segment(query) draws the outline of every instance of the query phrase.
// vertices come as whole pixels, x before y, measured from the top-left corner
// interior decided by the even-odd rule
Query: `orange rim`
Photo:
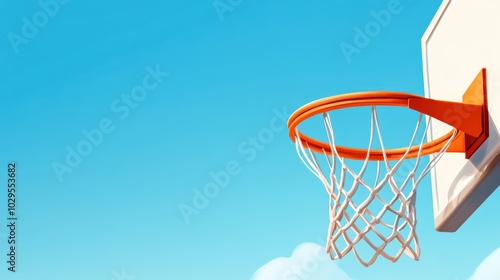
[[[307,104],[300,108],[291,115],[288,122],[289,135],[293,142],[297,142],[296,131],[298,125],[307,119],[320,114],[335,110],[363,106],[396,106],[409,108],[409,99],[427,99],[424,97],[417,95],[399,92],[381,91],[370,91],[338,95],[325,98]],[[385,153],[387,160],[398,160],[408,151],[406,158],[415,158],[420,156],[432,154],[440,151],[454,135],[456,129],[452,129],[450,132],[439,138],[423,144],[421,152],[419,154],[420,145],[414,145],[410,149],[404,148],[386,149]],[[369,152],[369,160],[384,160],[384,151],[380,150],[371,150],[341,146],[335,146],[338,153],[341,157],[360,160],[366,159]],[[298,137],[303,145],[316,152],[323,153],[332,153],[330,144],[312,138],[298,131]],[[448,150],[451,151],[461,151],[463,146],[463,133],[459,131]]]

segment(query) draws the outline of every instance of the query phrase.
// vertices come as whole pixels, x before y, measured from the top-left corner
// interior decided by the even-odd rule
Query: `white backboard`
[[[431,172],[434,206],[435,227],[439,231],[456,231],[500,184],[500,139],[499,135],[500,117],[500,0],[444,0],[422,39],[424,76],[426,97],[441,100],[462,102],[462,95],[482,68],[486,68],[489,115],[489,137],[468,161],[463,153],[447,153]],[[429,140],[442,136],[451,129],[451,127],[433,119],[428,136]]]

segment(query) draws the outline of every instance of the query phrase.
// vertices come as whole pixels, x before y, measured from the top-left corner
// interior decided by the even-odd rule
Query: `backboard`
[[[468,160],[462,153],[446,153],[431,172],[435,225],[438,231],[451,232],[457,230],[500,184],[500,139],[498,130],[500,125],[500,43],[500,0],[444,0],[422,39],[424,80],[426,97],[434,99],[461,102],[462,96],[482,68],[486,68],[486,84],[489,112],[489,137]],[[429,141],[441,136],[452,128],[438,120],[431,120],[428,136]],[[460,117],[466,117],[465,113]]]

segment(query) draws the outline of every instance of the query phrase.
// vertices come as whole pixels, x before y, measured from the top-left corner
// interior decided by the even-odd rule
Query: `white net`
[[[417,222],[415,208],[416,192],[418,184],[437,162],[446,151],[457,134],[456,129],[453,135],[442,149],[432,157],[426,165],[419,168],[422,146],[429,126],[427,121],[421,141],[419,152],[408,170],[402,170],[403,163],[408,160],[407,156],[417,137],[423,116],[419,115],[416,127],[406,152],[399,160],[389,161],[386,154],[380,130],[376,107],[371,107],[371,127],[369,143],[366,158],[362,164],[360,171],[356,172],[346,164],[346,159],[339,156],[335,146],[334,131],[329,113],[323,113],[323,118],[331,151],[318,154],[298,139],[298,129],[296,133],[296,147],[300,158],[312,173],[320,179],[329,195],[329,208],[330,224],[328,232],[326,249],[332,259],[340,259],[353,250],[359,262],[365,266],[373,264],[379,255],[396,262],[403,253],[418,261],[420,251],[416,229]],[[372,172],[366,172],[369,161],[369,154],[377,131],[384,160],[371,163],[376,165],[376,175]],[[374,183],[369,185],[367,173],[374,177]],[[316,155],[323,157],[326,164],[320,164]],[[399,178],[394,178],[397,173]]]

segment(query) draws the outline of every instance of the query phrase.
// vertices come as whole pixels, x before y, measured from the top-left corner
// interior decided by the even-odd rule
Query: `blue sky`
[[[0,262],[0,278],[5,279],[132,279],[219,279],[251,279],[257,270],[276,258],[289,256],[298,245],[311,242],[323,244],[328,227],[328,198],[321,183],[302,165],[289,138],[284,122],[293,111],[307,102],[338,93],[382,89],[423,94],[422,62],[420,39],[441,2],[401,0],[389,22],[353,53],[346,53],[342,46],[355,44],[356,27],[362,28],[373,19],[373,12],[389,9],[389,1],[225,1],[61,1],[2,2],[0,32],[5,37],[0,42],[1,129],[4,133],[0,147],[2,165],[1,178],[6,181],[6,164],[15,161],[18,167],[18,243],[16,273],[9,272],[4,261]],[[430,181],[428,177],[421,185],[417,204],[418,231],[422,249],[421,261],[416,262],[404,256],[396,263],[381,260],[369,268],[363,268],[353,256],[331,263],[353,279],[469,279],[478,265],[500,245],[499,233],[494,214],[499,212],[499,193],[494,193],[458,232],[452,234],[438,233],[434,230]],[[0,256],[7,254],[6,227],[0,227]],[[200,199],[198,193],[206,188],[212,191],[209,198]],[[7,209],[5,192],[1,197],[0,208]],[[0,216],[6,222],[6,210]]]

